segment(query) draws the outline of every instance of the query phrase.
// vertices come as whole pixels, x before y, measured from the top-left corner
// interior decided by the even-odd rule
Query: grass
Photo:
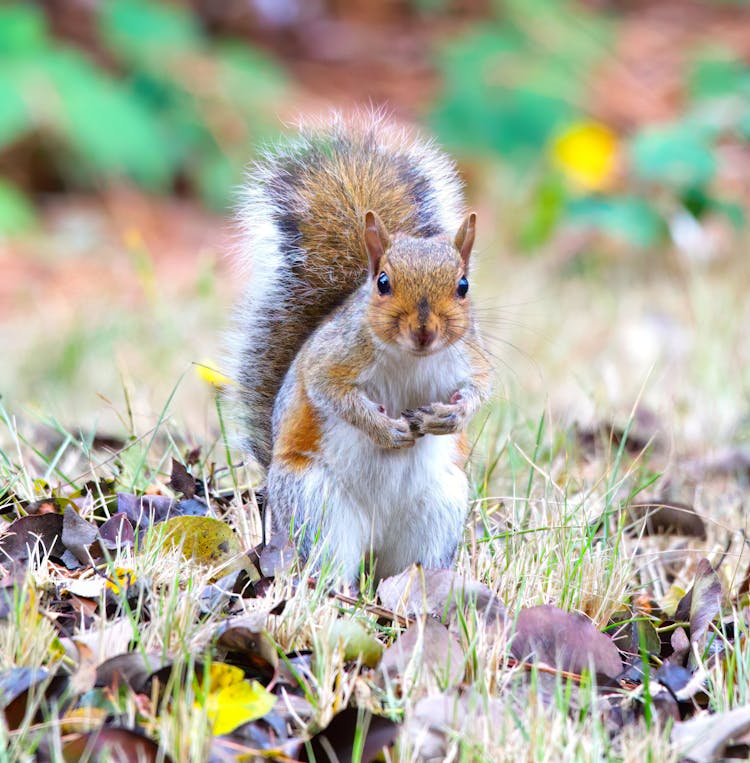
[[[412,679],[402,692],[380,684],[374,672],[353,670],[339,649],[325,640],[326,629],[339,617],[354,618],[387,644],[398,634],[395,627],[382,628],[364,609],[372,597],[349,609],[327,596],[324,586],[291,588],[289,577],[276,579],[264,599],[242,599],[242,611],[249,613],[288,601],[282,614],[268,616],[267,630],[280,655],[311,648],[315,660],[303,679],[312,728],[323,727],[349,703],[405,723],[400,743],[391,753],[393,760],[413,761],[432,743],[447,760],[678,760],[668,732],[645,704],[641,719],[616,730],[603,712],[597,687],[508,665],[503,642],[488,636],[470,610],[457,630],[465,656],[465,679],[461,692],[446,684],[444,673],[420,669],[420,652],[415,652]],[[585,485],[573,471],[574,432],[549,428],[544,413],[536,423],[516,420],[513,413],[501,408],[492,413],[475,447],[475,502],[457,569],[487,584],[505,602],[512,617],[520,608],[546,602],[588,614],[603,629],[611,615],[640,591],[649,589],[643,548],[653,539],[626,536],[613,496],[633,496],[646,477],[642,458],[615,447],[597,460],[597,477]],[[211,657],[213,636],[224,614],[206,611],[201,601],[217,570],[183,563],[177,551],[165,552],[158,526],[150,530],[136,553],[120,553],[107,565],[130,568],[147,589],[150,620],[142,622],[143,598],[134,605],[122,601],[124,614],[111,618],[100,609],[89,629],[77,635],[92,651],[96,664],[122,650],[172,657],[178,668],[163,700],[144,711],[127,692],[114,703],[119,717],[132,720],[136,717],[175,760],[207,760],[211,747],[209,725],[192,681],[197,662]],[[116,478],[128,489],[166,481],[169,458],[180,458],[185,446],[163,420],[117,456],[124,470],[116,475],[112,459],[91,449],[91,441],[54,426],[59,442],[46,456],[5,412],[5,437],[12,443],[0,456],[5,494],[33,501],[49,491],[43,482],[79,491],[86,480]],[[43,614],[48,593],[65,582],[66,576],[48,565],[41,554],[19,586],[13,615],[0,626],[2,666],[52,666],[66,659],[57,630]],[[62,760],[63,742],[76,724],[55,717],[33,722],[31,711],[16,731],[0,730],[7,760],[31,760],[42,729],[54,760]],[[709,696],[718,709],[743,703],[750,656],[744,642],[735,641],[728,670],[709,669]],[[247,548],[260,541],[259,519],[235,500],[226,516]],[[224,483],[233,490],[248,483],[241,468],[225,473]],[[212,460],[229,452],[221,441],[211,454]],[[691,563],[687,554],[680,579],[685,585]],[[447,725],[448,733],[435,735],[428,724]],[[601,514],[610,513],[610,531],[602,532]],[[647,562],[662,566],[660,551],[654,551]],[[710,553],[711,542],[694,552]]]
[[[737,590],[748,568],[747,475],[725,456],[744,454],[749,434],[750,305],[744,291],[750,265],[737,254],[707,265],[663,253],[579,257],[574,263],[547,258],[486,257],[479,299],[499,369],[498,401],[476,422],[472,472],[474,497],[457,571],[488,586],[504,603],[512,623],[522,608],[545,603],[588,615],[603,630],[614,613],[649,596],[667,608],[689,588],[698,558],[706,555],[719,570],[727,597],[724,606],[745,633]],[[227,507],[216,507],[247,549],[261,541],[260,518],[243,491],[256,480],[231,444],[232,424],[189,368],[215,340],[227,299],[204,280],[163,292],[157,310],[162,325],[151,339],[148,326],[154,314],[102,294],[94,314],[111,298],[111,323],[91,321],[85,332],[74,320],[53,355],[55,374],[42,375],[50,325],[28,326],[26,349],[4,367],[0,418],[0,507],[93,488],[93,501],[85,511],[100,518],[112,511],[108,479],[125,492],[166,484],[171,460],[201,445],[200,461],[191,471],[232,496]],[[289,576],[279,576],[261,599],[240,599],[238,614],[266,612],[285,600],[283,612],[267,615],[267,635],[304,689],[295,731],[320,729],[350,703],[404,724],[391,760],[415,761],[430,748],[439,760],[670,761],[682,757],[670,737],[670,727],[643,688],[631,689],[618,724],[595,685],[518,666],[507,659],[506,641],[484,630],[476,612],[467,611],[455,630],[464,655],[464,681],[451,687],[445,670],[427,670],[417,649],[407,686],[384,685],[373,671],[355,669],[326,637],[337,618],[353,619],[388,646],[401,630],[370,613],[371,591],[353,606],[328,597],[325,585],[293,587]],[[176,550],[166,551],[158,528],[151,529],[135,552],[122,551],[108,561],[105,569],[132,568],[144,595],[109,612],[99,605],[89,626],[74,635],[91,649],[95,664],[121,650],[168,656],[177,664],[164,698],[139,698],[126,690],[108,699],[107,712],[131,724],[135,718],[175,761],[207,761],[213,743],[195,667],[218,656],[214,643],[224,613],[205,605],[218,571],[182,560]],[[28,572],[16,580],[10,616],[0,622],[0,667],[79,665],[82,653],[60,635],[48,608],[70,574],[47,563],[41,548]],[[706,523],[707,539],[650,536],[629,527],[628,505],[658,496],[695,505]],[[86,720],[34,716],[32,699],[26,716],[14,731],[0,725],[0,760],[32,760],[42,731],[53,760],[62,760],[63,741]],[[726,642],[726,659],[706,665],[708,706],[720,711],[747,704],[750,649],[746,638],[725,639],[720,630],[715,637]],[[95,348],[112,345],[111,325],[126,349],[119,368]],[[114,450],[94,438],[94,431],[123,440]],[[492,317],[498,289],[504,302],[516,305]],[[315,656],[310,664],[286,656],[308,650]],[[130,362],[142,342],[144,354],[134,366]],[[161,276],[149,269],[149,284]]]

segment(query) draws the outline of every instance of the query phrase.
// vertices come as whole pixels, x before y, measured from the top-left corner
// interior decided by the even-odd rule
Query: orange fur
[[[457,454],[454,462],[459,468],[464,469],[468,461],[470,450],[468,436],[465,430],[456,434],[456,448]]]
[[[298,385],[294,398],[294,404],[282,421],[281,426],[274,443],[273,457],[289,469],[299,473],[309,466],[312,456],[318,451],[321,437],[321,429],[318,414],[312,406],[302,386]]]

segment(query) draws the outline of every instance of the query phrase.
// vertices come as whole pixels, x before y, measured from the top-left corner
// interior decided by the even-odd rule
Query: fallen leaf
[[[465,672],[464,652],[455,636],[444,625],[430,618],[412,624],[407,630],[400,634],[393,644],[386,649],[379,670],[391,681],[407,674],[410,665],[416,659],[419,666],[429,674],[435,675],[443,686],[455,686],[462,680]]]
[[[217,633],[216,647],[226,650],[225,661],[240,666],[246,670],[250,668],[260,679],[266,679],[266,683],[271,680],[276,671],[279,660],[275,645],[268,635],[263,632],[267,617],[265,613],[256,613],[248,616],[231,618],[222,623]]]
[[[653,675],[654,680],[668,689],[676,700],[683,701],[691,699],[706,689],[706,672],[701,669],[694,672],[682,666],[673,664],[669,662],[664,662]]]
[[[692,588],[688,592],[680,601],[674,616],[676,622],[688,621],[690,626],[690,640],[691,644],[697,645],[699,652],[704,650],[709,625],[720,612],[722,592],[722,586],[717,574],[706,559],[701,559],[697,565]]]
[[[166,548],[179,548],[184,558],[194,560],[203,564],[217,566],[235,560],[238,565],[246,564],[238,537],[229,525],[214,518],[191,516],[179,516],[166,520],[164,542]]]
[[[281,532],[273,535],[260,553],[259,558],[260,571],[264,577],[271,577],[282,576],[288,573],[292,566],[296,557],[295,547],[290,538],[288,532]]]
[[[678,757],[687,758],[695,763],[711,763],[722,758],[724,749],[731,741],[750,731],[750,704],[728,711],[714,714],[705,712],[685,722],[678,722],[673,725],[671,733],[671,740],[677,747]]]
[[[43,668],[21,667],[14,667],[0,673],[0,707],[4,708],[20,695],[33,685],[49,677],[50,672]]]
[[[118,513],[113,515],[99,527],[99,544],[109,551],[116,551],[122,548],[132,547],[135,542],[135,534],[133,526],[127,516],[123,513]]]
[[[83,760],[93,763],[147,763],[168,763],[171,759],[158,746],[154,741],[135,730],[113,727],[104,727],[99,730],[79,735],[62,747],[63,758],[66,763],[76,763]]]
[[[63,518],[60,514],[46,513],[22,517],[12,522],[0,539],[0,563],[5,563],[6,559],[11,562],[24,561],[30,557],[39,544],[52,556],[59,558],[65,551],[65,547],[62,541]]]
[[[107,582],[104,577],[96,575],[97,576],[82,578],[68,578],[60,588],[60,594],[68,594],[89,599],[98,599],[106,589]]]
[[[628,517],[631,522],[636,522],[638,526],[634,528],[637,534],[642,524],[644,535],[666,534],[668,533],[696,537],[705,541],[707,535],[704,521],[692,505],[673,501],[652,501],[654,502],[631,504],[628,509]]]
[[[313,736],[309,743],[304,746],[300,752],[299,761],[323,761],[336,760],[340,763],[351,763],[354,759],[355,744],[360,745],[361,755],[356,759],[364,763],[369,763],[379,757],[383,749],[392,746],[399,732],[400,726],[389,719],[379,716],[373,716],[361,709],[350,707],[335,716],[326,728]]]
[[[109,710],[103,708],[87,706],[82,706],[68,711],[60,720],[60,728],[63,734],[75,734],[88,732],[92,732],[103,726],[106,719],[109,714]]]
[[[555,668],[579,674],[585,671],[592,670],[598,675],[611,679],[617,678],[622,671],[622,662],[618,651],[610,637],[598,631],[590,620],[581,614],[569,613],[550,605],[543,605],[520,610],[517,620],[515,633],[511,641],[511,652],[518,661],[538,661]]]
[[[196,498],[182,500],[180,501],[171,516],[179,515],[180,516],[206,516],[208,512],[208,507],[207,503]]]
[[[106,660],[99,665],[96,671],[95,686],[111,686],[122,683],[126,683],[136,692],[142,691],[149,676],[156,671],[164,667],[166,663],[161,656],[154,654],[143,655],[139,650],[116,655]]]
[[[92,650],[96,656],[97,664],[112,656],[128,650],[130,644],[134,637],[134,624],[126,617],[122,617],[109,621],[105,626],[76,634],[76,643],[82,642]]]
[[[283,744],[288,740],[289,736],[287,732],[285,719],[273,712],[269,712],[262,718],[243,724],[232,731],[230,734],[216,737],[212,740],[211,754],[213,762],[216,755],[226,756],[220,759],[236,763],[243,747],[255,750],[280,751]],[[276,755],[269,755],[262,758],[276,759]]]
[[[196,480],[187,470],[185,466],[172,457],[172,466],[169,487],[181,494],[188,499],[192,499],[196,491]]]
[[[201,702],[196,703],[205,707],[212,726],[212,734],[217,735],[228,734],[239,726],[262,717],[274,707],[277,698],[256,681],[246,681],[242,669],[227,664],[214,662],[209,666],[208,691]]]
[[[76,648],[77,666],[75,671],[69,680],[71,690],[76,694],[83,694],[94,687],[97,669],[96,667],[97,661],[91,649],[84,643],[73,639]]]
[[[88,550],[89,546],[98,539],[99,533],[96,526],[82,518],[70,503],[65,508],[63,517],[62,536],[62,542],[83,565],[91,562],[91,556]]]
[[[614,629],[609,631],[615,645],[621,652],[632,655],[640,655],[642,651],[651,655],[659,655],[661,651],[661,640],[652,622],[629,611],[620,613],[611,620]]]
[[[312,704],[307,700],[282,688],[277,687],[275,690],[279,697],[279,701],[273,710],[281,715],[290,723],[299,723],[300,721],[304,724],[310,720],[315,715],[316,711]]]
[[[475,610],[488,625],[502,627],[505,621],[505,610],[501,602],[489,588],[480,582],[466,578],[451,570],[443,569],[425,569],[418,566],[412,566],[400,574],[382,580],[378,586],[378,596],[385,607],[395,612],[402,612],[408,615],[429,614],[453,624],[456,619],[458,608],[465,614]]]
[[[15,730],[21,725],[29,710],[29,702],[33,699],[33,711],[30,721],[35,722],[50,713],[50,705],[54,702],[59,703],[59,699],[68,687],[68,678],[62,675],[56,676],[42,668],[17,667],[6,671],[0,674],[0,703],[8,729]]]
[[[423,697],[415,703],[408,714],[404,727],[404,736],[414,745],[420,761],[432,763],[441,763],[446,760],[449,744],[458,737],[472,738],[473,734],[467,736],[467,730],[483,723],[490,729],[499,727],[506,705],[501,699],[481,697],[474,693],[459,694],[450,692],[445,694]]]
[[[125,493],[117,493],[117,513],[125,515],[135,529],[144,528],[165,520],[171,515],[177,514],[177,502],[167,496],[151,495],[138,496]]]
[[[323,636],[330,650],[342,650],[344,660],[349,661],[360,660],[365,667],[375,667],[379,662],[383,653],[383,645],[360,624],[352,619],[338,619],[329,624]]]

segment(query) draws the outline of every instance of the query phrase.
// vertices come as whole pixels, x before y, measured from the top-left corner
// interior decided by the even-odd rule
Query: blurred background
[[[238,285],[227,256],[238,241],[232,218],[236,189],[259,144],[276,139],[299,116],[365,104],[385,105],[401,120],[420,124],[456,157],[480,222],[481,314],[498,359],[500,393],[515,421],[535,427],[543,411],[582,431],[626,419],[637,404],[636,428],[684,452],[745,445],[750,434],[750,318],[747,202],[750,195],[750,4],[742,0],[389,0],[50,0],[1,4],[0,19],[0,403],[15,416],[114,433],[151,426],[165,409],[198,436],[217,427],[211,385],[197,363],[221,367],[221,334]]]

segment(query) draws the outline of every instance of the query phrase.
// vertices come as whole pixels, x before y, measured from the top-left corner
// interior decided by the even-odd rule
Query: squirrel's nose
[[[417,331],[413,332],[413,338],[416,345],[419,349],[425,349],[431,345],[435,338],[436,331],[427,329],[425,325],[418,327]]]

